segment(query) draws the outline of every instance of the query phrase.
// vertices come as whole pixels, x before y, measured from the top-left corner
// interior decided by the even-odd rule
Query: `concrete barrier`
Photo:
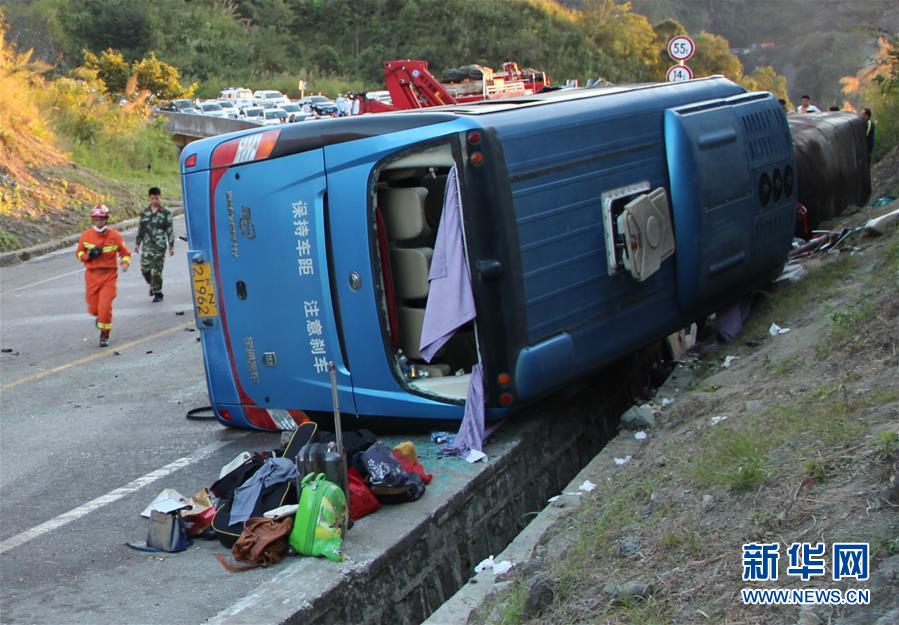
[[[156,114],[167,118],[166,127],[171,134],[176,144],[181,148],[193,140],[248,129],[261,127],[257,123],[239,119],[220,118],[202,115],[180,113],[156,110]]]

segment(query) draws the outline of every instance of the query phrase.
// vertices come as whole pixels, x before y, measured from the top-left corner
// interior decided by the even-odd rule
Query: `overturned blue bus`
[[[460,420],[473,373],[477,366],[488,416],[507,413],[587,372],[689,324],[776,275],[786,259],[794,227],[796,196],[791,134],[778,103],[769,93],[750,93],[725,78],[713,77],[677,83],[579,89],[452,107],[309,122],[250,130],[189,143],[181,160],[197,325],[200,329],[210,398],[219,420],[226,425],[272,430],[293,428],[299,419],[332,409],[328,361],[336,363],[340,408],[363,417]],[[437,317],[452,316],[466,296],[474,308],[425,361],[422,338]],[[468,286],[464,297],[435,289],[433,265],[455,259]],[[448,243],[440,237],[454,229],[458,236]]]

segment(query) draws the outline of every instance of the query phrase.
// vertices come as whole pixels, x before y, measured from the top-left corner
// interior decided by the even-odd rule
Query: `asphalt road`
[[[278,446],[278,435],[228,430],[212,420],[187,420],[187,410],[208,405],[201,350],[194,327],[185,243],[177,239],[175,256],[167,258],[164,276],[165,301],[152,304],[136,258],[133,269],[119,275],[110,348],[98,349],[98,333],[85,306],[83,269],[69,249],[0,270],[0,454],[0,623],[76,623],[95,624],[201,622],[239,599],[247,589],[247,579],[225,573],[206,548],[177,554],[145,554],[127,548],[124,542],[145,540],[148,521],[138,513],[166,486],[188,495],[216,480],[219,468],[244,449],[268,449]],[[183,218],[176,218],[176,234],[184,234]],[[135,232],[125,232],[126,242],[132,247]]]

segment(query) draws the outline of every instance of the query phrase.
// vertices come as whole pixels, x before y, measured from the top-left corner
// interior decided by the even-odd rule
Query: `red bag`
[[[367,485],[364,479],[361,475],[354,467],[350,467],[347,472],[349,485],[349,504],[350,518],[355,521],[379,509],[381,505],[379,501]]]
[[[433,474],[426,473],[424,467],[420,463],[410,460],[394,449],[393,452],[394,456],[400,464],[402,469],[408,473],[414,473],[420,476],[424,484],[429,484],[433,478]]]
[[[192,537],[198,536],[204,533],[211,525],[216,512],[215,507],[209,507],[196,514],[186,515],[182,513],[182,518],[184,522],[187,536]]]

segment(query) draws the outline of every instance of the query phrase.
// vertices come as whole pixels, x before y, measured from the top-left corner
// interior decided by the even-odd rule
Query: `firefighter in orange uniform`
[[[116,296],[117,270],[117,256],[121,258],[122,271],[127,271],[131,261],[131,255],[120,233],[116,230],[108,227],[109,209],[105,205],[99,204],[91,210],[90,215],[93,225],[81,235],[74,255],[85,264],[86,300],[89,314],[96,316],[96,326],[100,330],[99,347],[107,347],[112,326],[112,303]]]

